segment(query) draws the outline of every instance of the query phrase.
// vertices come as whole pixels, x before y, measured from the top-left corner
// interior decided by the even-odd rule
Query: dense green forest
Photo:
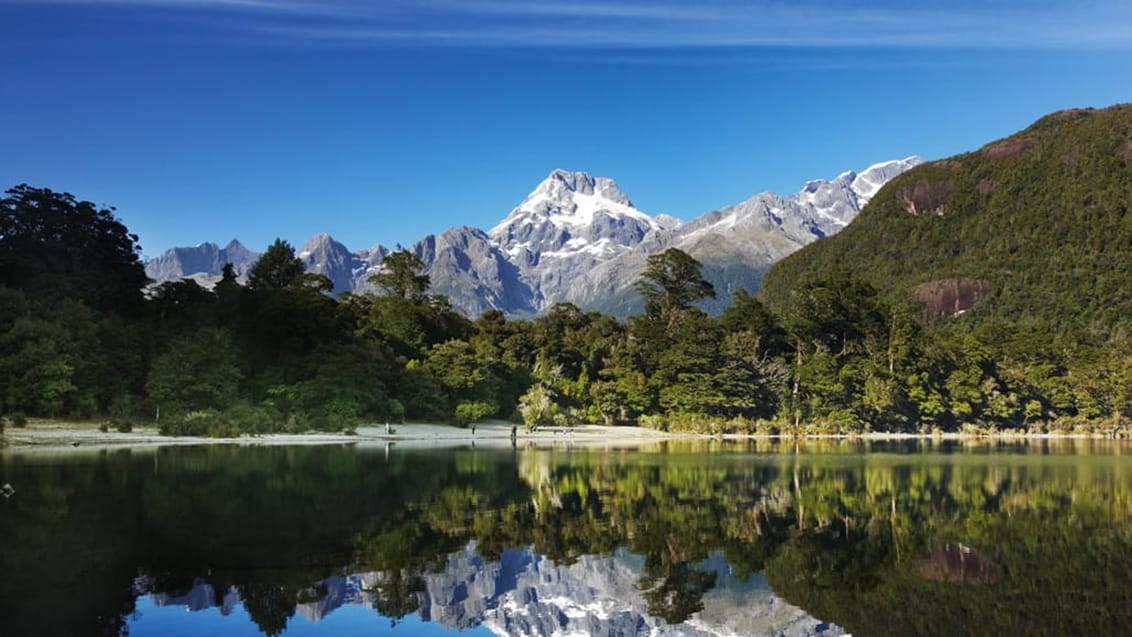
[[[806,302],[807,290],[824,286],[831,272],[850,271],[859,283],[875,290],[879,303],[907,313],[925,334],[918,340],[927,355],[941,357],[953,371],[933,366],[944,385],[921,388],[904,373],[897,376],[905,392],[937,392],[952,404],[943,411],[965,411],[963,396],[969,396],[972,420],[1000,420],[996,412],[1027,424],[1060,419],[1128,419],[1132,384],[1132,213],[1132,105],[1064,111],[1044,117],[1025,130],[973,152],[916,167],[889,182],[842,233],[810,245],[776,264],[764,280],[759,298],[779,314]],[[957,386],[969,380],[978,384],[965,390]]]
[[[121,428],[156,421],[164,433],[228,435],[349,429],[364,421],[441,420],[464,424],[487,418],[509,418],[536,426],[599,422],[718,433],[982,432],[1008,430],[1113,432],[1126,429],[1132,416],[1132,167],[1132,106],[1052,115],[1017,135],[970,154],[917,167],[887,185],[844,232],[809,246],[771,269],[759,299],[739,291],[720,317],[708,316],[695,302],[716,295],[693,258],[674,248],[650,258],[637,286],[647,309],[625,322],[564,303],[531,320],[510,320],[493,310],[471,321],[430,290],[420,259],[406,250],[391,254],[373,280],[383,293],[333,295],[330,280],[305,271],[288,242],[276,240],[242,283],[230,268],[212,290],[187,279],[148,287],[136,239],[111,211],[63,193],[20,185],[0,201],[0,408],[10,424],[22,424],[28,415],[104,419]]]

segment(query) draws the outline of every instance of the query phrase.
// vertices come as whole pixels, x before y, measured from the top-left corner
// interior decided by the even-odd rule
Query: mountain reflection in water
[[[0,481],[14,484],[18,493],[0,504],[0,600],[5,634],[374,634],[380,626],[414,634],[460,631],[509,635],[693,635],[1122,634],[1132,618],[1127,574],[1132,567],[1132,464],[1121,442],[1081,441],[1012,444],[715,442],[704,441],[627,449],[377,450],[349,447],[204,447],[58,456],[9,452],[0,455]]]
[[[570,565],[559,565],[529,549],[506,549],[498,561],[486,561],[472,545],[446,557],[441,571],[421,577],[421,589],[413,594],[416,618],[462,632],[482,626],[497,635],[687,635],[695,636],[734,635],[834,636],[843,634],[839,628],[816,620],[774,595],[762,576],[755,575],[743,580],[735,578],[725,558],[717,552],[695,568],[712,575],[715,585],[702,597],[702,609],[686,621],[672,626],[649,614],[649,604],[638,586],[644,559],[620,550],[611,556],[583,556]],[[393,576],[389,573],[371,572],[329,577],[298,593],[295,614],[310,623],[319,623],[343,606],[360,605],[381,613],[381,589]],[[188,592],[175,596],[151,591],[148,601],[155,607],[177,606],[193,612],[217,608],[222,616],[233,615],[241,603],[239,588],[231,586],[221,594],[204,578],[199,578]],[[131,625],[134,635],[160,634],[166,626],[164,621],[150,627],[145,613]],[[145,578],[138,578],[137,591],[143,595],[152,585]],[[177,623],[192,622],[178,614]]]

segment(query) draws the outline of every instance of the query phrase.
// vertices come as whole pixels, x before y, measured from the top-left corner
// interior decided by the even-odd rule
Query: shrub
[[[230,422],[225,420],[217,420],[210,425],[207,432],[208,436],[214,438],[234,438],[239,437],[240,433],[239,428]]]
[[[317,431],[342,431],[355,427],[363,410],[361,405],[356,400],[341,398],[335,398],[326,402],[319,411],[312,415],[309,421]]]
[[[551,390],[536,382],[520,399],[518,408],[529,431],[533,431],[540,426],[555,424],[555,415],[559,412],[559,407],[554,400]]]
[[[212,427],[220,422],[220,413],[213,409],[188,412],[182,415],[171,416],[160,425],[159,430],[162,435],[175,436],[207,436]]]
[[[19,428],[23,428],[27,426],[28,419],[25,413],[21,411],[16,411],[11,416],[11,420],[13,427]]]
[[[405,412],[405,408],[402,402],[396,399],[391,399],[387,401],[387,410],[391,419],[397,422],[404,422]]]
[[[113,426],[118,433],[129,433],[133,431],[133,424],[138,418],[140,414],[140,401],[136,400],[131,394],[123,393],[114,398],[111,402],[107,410],[110,417],[109,426]]]
[[[98,410],[97,402],[93,396],[82,396],[76,400],[70,411],[71,416],[80,420],[88,420],[94,417]]]
[[[242,433],[253,435],[259,435],[281,431],[283,427],[283,423],[272,408],[245,404],[241,404],[230,408],[224,412],[225,419]]]
[[[283,432],[288,433],[303,433],[312,430],[312,419],[307,414],[300,412],[291,412],[288,416],[283,426]]]
[[[98,427],[98,430],[103,433],[108,433],[109,429],[109,424],[106,422],[101,422]]]
[[[457,405],[455,411],[455,419],[457,423],[462,426],[479,421],[495,413],[497,410],[495,405],[485,401],[474,401],[470,402],[463,402]]]

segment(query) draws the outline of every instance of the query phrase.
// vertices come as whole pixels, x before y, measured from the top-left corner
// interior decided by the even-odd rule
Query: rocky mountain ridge
[[[641,311],[640,301],[632,287],[649,256],[674,246],[685,250],[705,264],[705,276],[716,286],[717,298],[703,306],[710,312],[722,311],[736,290],[756,291],[769,265],[815,240],[835,233],[848,224],[886,181],[922,162],[917,156],[873,165],[859,173],[849,171],[830,181],[813,179],[796,194],[785,196],[765,191],[737,204],[709,212],[687,223],[666,215],[652,216],[638,209],[612,179],[555,169],[497,225],[487,232],[471,227],[452,228],[438,235],[429,235],[407,248],[421,258],[432,281],[432,292],[446,295],[456,308],[473,317],[494,308],[516,317],[537,314],[560,300],[623,317]],[[368,280],[390,250],[379,244],[368,250],[351,251],[328,235],[320,233],[306,242],[296,253],[308,270],[328,276],[337,292],[374,290]],[[234,239],[224,249],[208,242],[192,248],[172,248],[146,264],[146,273],[157,282],[190,277],[204,284],[215,283],[225,262],[230,261],[243,276],[259,257]]]

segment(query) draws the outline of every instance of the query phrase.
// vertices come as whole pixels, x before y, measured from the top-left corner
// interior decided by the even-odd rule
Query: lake
[[[1132,627],[1132,461],[1119,440],[815,442],[701,440],[628,447],[427,448],[331,446],[206,446],[57,454],[8,450],[0,455],[0,480],[16,490],[0,500],[0,603],[4,635],[493,635],[992,635],[1128,634]]]

